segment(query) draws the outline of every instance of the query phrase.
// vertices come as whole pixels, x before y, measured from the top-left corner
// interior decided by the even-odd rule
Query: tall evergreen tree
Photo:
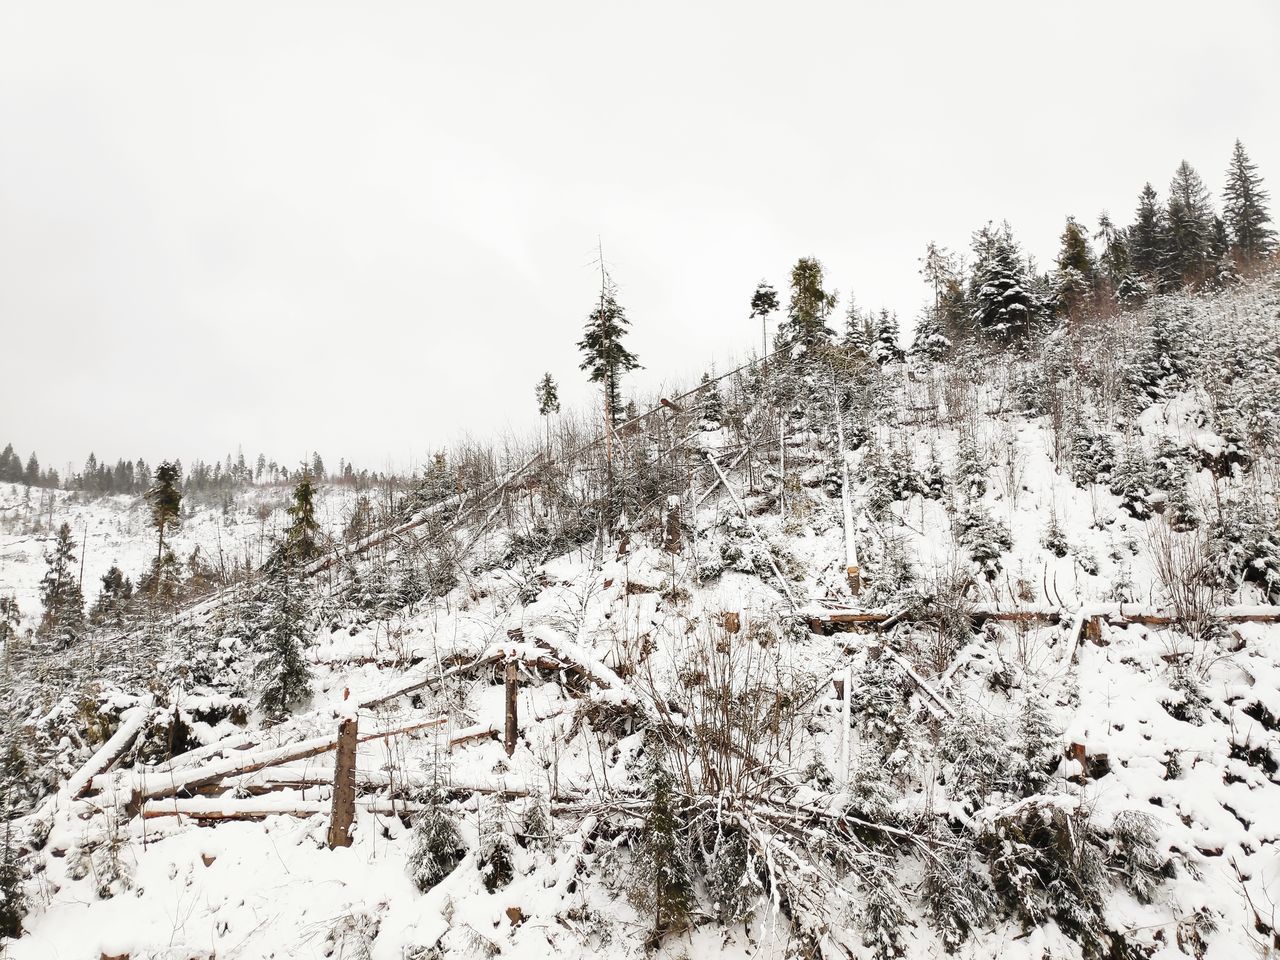
[[[70,525],[64,522],[58,530],[52,552],[46,555],[47,569],[40,586],[44,613],[39,629],[40,635],[64,646],[76,640],[82,635],[84,627],[84,602],[77,575],[76,544],[72,538]]]
[[[38,459],[34,451],[32,452],[27,461],[25,469],[22,478],[22,482],[27,486],[39,486],[41,482],[41,473]]]
[[[768,353],[767,346],[767,325],[769,316],[779,309],[779,300],[777,292],[773,286],[765,281],[761,280],[752,296],[750,318],[760,320],[762,329],[762,357]]]
[[[790,348],[799,347],[807,351],[830,341],[833,332],[826,326],[826,321],[837,302],[837,293],[824,290],[824,268],[816,258],[805,257],[798,260],[791,273],[791,291],[786,320],[779,328],[778,339],[781,345]]]
[[[1134,224],[1128,231],[1130,261],[1133,269],[1141,276],[1155,280],[1160,277],[1166,258],[1167,242],[1165,225],[1157,194],[1151,184],[1147,182],[1141,191]]]
[[[1198,173],[1185,159],[1179,164],[1171,181],[1166,215],[1168,227],[1168,258],[1166,264],[1166,281],[1173,283],[1199,282],[1208,276],[1211,261],[1211,245],[1214,216],[1209,193]]]
[[[1070,317],[1077,316],[1093,293],[1096,282],[1096,263],[1088,241],[1087,233],[1073,217],[1069,216],[1060,239],[1060,249],[1057,259],[1057,270],[1054,278],[1054,295],[1060,310]]]
[[[284,532],[284,537],[280,547],[281,556],[288,563],[304,565],[315,559],[321,552],[321,530],[315,515],[315,496],[316,490],[310,470],[304,467],[293,492],[293,502],[288,509],[291,522]]]
[[[601,293],[597,307],[589,314],[583,337],[577,345],[584,357],[579,369],[590,372],[589,381],[601,384],[604,397],[606,421],[611,429],[623,421],[624,409],[619,381],[625,373],[640,368],[638,358],[624,346],[622,340],[629,326],[624,309],[617,301],[614,286],[606,275],[603,280]]]
[[[287,567],[272,575],[263,586],[260,613],[253,631],[253,644],[257,653],[254,669],[254,676],[259,685],[259,704],[265,715],[273,719],[281,719],[307,699],[311,690],[311,671],[302,651],[309,637],[310,607],[303,581],[296,581]]]
[[[166,531],[176,525],[179,519],[182,495],[178,488],[181,478],[181,468],[176,462],[164,461],[156,468],[154,485],[148,490],[147,496],[151,509],[151,523],[158,533],[158,545],[156,563],[158,569],[162,563],[164,554],[164,540]],[[156,578],[157,587],[161,578]]]
[[[1248,157],[1241,142],[1236,140],[1224,190],[1224,217],[1233,253],[1242,263],[1249,264],[1271,253],[1275,248],[1276,232],[1268,226],[1270,219],[1268,207],[1269,197],[1255,166]]]
[[[1041,305],[1030,285],[1027,268],[1007,221],[998,228],[987,225],[975,234],[973,240],[974,263],[970,283],[970,301],[972,305],[972,324],[990,341],[1003,346],[1025,340],[1040,315]]]
[[[99,627],[104,626],[118,628],[123,626],[129,614],[133,593],[133,585],[130,579],[126,577],[118,566],[113,565],[101,579],[101,591],[90,613],[90,622]]]
[[[558,385],[548,371],[536,386],[535,391],[539,414],[544,420],[548,452],[550,448],[550,419],[551,415],[560,411],[561,406],[558,394]]]
[[[0,454],[0,482],[21,482],[23,474],[21,460],[14,451],[12,444],[7,444]]]

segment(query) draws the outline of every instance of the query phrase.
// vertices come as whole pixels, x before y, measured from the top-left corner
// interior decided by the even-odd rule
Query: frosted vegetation
[[[1091,274],[1079,289],[1066,266],[1038,278],[996,229],[978,235],[969,273],[943,271],[910,351],[901,348],[889,317],[850,309],[842,336],[826,325],[836,303],[816,260],[798,262],[770,355],[676,397],[623,399],[620,364],[583,364],[604,390],[606,416],[561,413],[549,374],[537,387],[546,428],[518,443],[459,445],[412,479],[304,470],[238,478],[210,496],[189,488],[168,514],[160,467],[141,493],[0,484],[4,660],[3,792],[8,816],[0,907],[12,958],[589,956],[1219,958],[1274,955],[1280,882],[1280,674],[1278,493],[1280,281],[1263,255],[1214,262],[1185,285],[1108,267],[1087,251]],[[335,750],[340,721],[358,719],[353,826],[335,840]],[[582,346],[589,361],[626,333],[626,320],[606,276]],[[765,323],[779,304],[762,285],[752,310]]]

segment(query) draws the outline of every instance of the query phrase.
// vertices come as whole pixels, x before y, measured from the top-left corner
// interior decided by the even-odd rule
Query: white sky
[[[634,328],[630,344],[647,368],[631,382],[647,388],[744,355],[759,342],[746,303],[762,276],[781,288],[796,257],[819,256],[841,294],[912,317],[925,297],[916,262],[930,238],[959,249],[985,220],[1006,218],[1042,263],[1052,258],[1066,213],[1093,222],[1102,207],[1127,222],[1144,180],[1162,192],[1184,156],[1218,194],[1233,140],[1239,136],[1280,196],[1280,3],[1257,2],[895,3],[207,3],[0,2],[0,439],[61,469],[86,457],[216,457],[238,446],[291,462],[312,449],[369,466],[407,463],[464,432],[484,436],[535,422],[533,383],[550,369],[571,404],[588,399],[575,347],[597,283],[590,264],[600,236]]]

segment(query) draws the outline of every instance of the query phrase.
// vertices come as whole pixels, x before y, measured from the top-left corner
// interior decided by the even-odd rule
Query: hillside
[[[878,358],[848,345],[775,355],[636,416],[603,443],[591,423],[564,416],[521,449],[461,449],[376,521],[352,525],[358,493],[330,487],[316,501],[321,547],[290,581],[271,571],[290,493],[270,490],[186,516],[172,546],[254,571],[68,650],[32,636],[53,528],[67,521],[85,548],[85,593],[114,563],[140,581],[156,552],[144,505],[125,497],[88,500],[61,491],[33,509],[20,485],[0,487],[0,593],[15,596],[23,616],[5,650],[6,784],[28,911],[9,958],[363,957],[390,960],[477,956],[1245,958],[1279,951],[1280,811],[1280,281],[1272,275],[1210,294],[1158,296],[1139,309],[1060,330],[1025,351],[959,350],[947,360]],[[302,631],[311,695],[282,712],[265,709],[259,693],[277,668],[281,616]],[[357,720],[354,813],[350,846],[333,845],[331,817],[340,724]]]

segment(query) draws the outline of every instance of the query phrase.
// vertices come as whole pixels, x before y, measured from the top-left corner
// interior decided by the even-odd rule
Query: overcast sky
[[[1280,195],[1280,3],[1258,2],[892,3],[271,3],[0,2],[0,440],[60,468],[86,457],[216,457],[240,447],[292,463],[311,449],[374,467],[414,460],[465,432],[483,436],[534,422],[533,383],[549,369],[572,404],[589,399],[575,346],[599,281],[591,266],[599,236],[634,328],[630,344],[647,368],[630,383],[645,390],[745,356],[760,339],[746,304],[762,276],[781,288],[796,257],[818,256],[841,294],[913,317],[925,298],[916,263],[929,239],[960,249],[983,221],[1004,218],[1042,263],[1052,258],[1066,213],[1093,223],[1103,207],[1127,222],[1146,179],[1163,194],[1176,163],[1186,157],[1218,194],[1233,140],[1239,137]]]

